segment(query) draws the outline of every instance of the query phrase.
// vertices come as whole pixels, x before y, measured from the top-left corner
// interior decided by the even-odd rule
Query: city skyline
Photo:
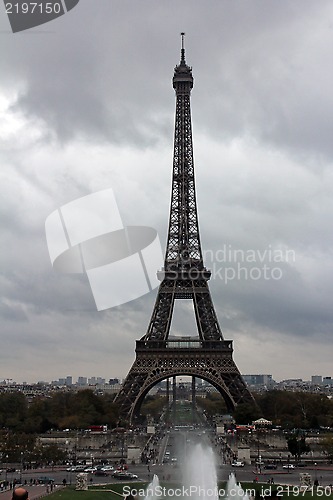
[[[23,384],[32,385],[36,384],[65,385],[90,386],[99,385],[115,385],[120,384],[125,380],[123,378],[115,376],[111,377],[93,376],[87,376],[81,375],[74,377],[71,375],[66,375],[53,380],[47,380],[43,378],[39,380],[31,381],[24,381],[26,380],[17,381],[13,379],[1,378],[0,376],[0,385],[8,385],[15,384],[19,385]],[[293,377],[277,380],[272,374],[247,374],[243,373],[242,376],[248,385],[249,383],[249,378],[263,378],[263,380],[270,381],[277,384],[289,381],[301,381],[301,382],[321,385],[326,383],[333,386],[333,374],[312,374],[308,379],[304,379],[296,375]],[[185,381],[191,384],[191,377],[184,375],[177,375],[177,382],[181,381]],[[210,384],[199,377],[195,377],[197,381],[200,380],[210,385]]]
[[[171,82],[174,67],[179,61],[181,30],[186,32],[186,61],[193,68],[192,115],[196,187],[201,238],[206,267],[212,270],[210,289],[224,338],[234,340],[234,359],[241,373],[272,373],[282,381],[296,373],[305,380],[315,373],[330,375],[333,344],[332,277],[332,168],[331,113],[333,72],[331,65],[333,6],[328,0],[316,4],[308,0],[285,1],[283,6],[273,1],[250,3],[213,0],[208,11],[204,1],[161,4],[148,1],[135,14],[129,0],[118,4],[102,0],[97,5],[81,0],[74,10],[49,24],[15,35],[9,32],[9,23],[4,10],[0,11],[0,25],[4,41],[0,63],[3,77],[0,86],[1,136],[1,211],[3,247],[1,269],[1,369],[4,376],[21,380],[55,379],[60,373],[114,373],[124,379],[135,357],[135,341],[146,333],[157,290],[121,306],[97,312],[86,275],[57,273],[50,263],[44,229],[46,217],[67,203],[106,188],[112,188],[125,225],[155,227],[165,250],[170,198],[175,100]],[[177,334],[189,335],[194,331],[193,312],[186,303],[176,311],[172,329]]]

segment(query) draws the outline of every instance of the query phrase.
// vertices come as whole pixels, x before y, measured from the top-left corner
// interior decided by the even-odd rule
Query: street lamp
[[[259,426],[256,431],[257,437],[257,472],[260,473],[261,473],[261,463],[260,446],[260,431]]]
[[[7,488],[7,477],[8,461],[8,454],[6,454],[5,457],[6,461],[5,472],[5,482]]]
[[[23,460],[23,452],[21,452],[20,457],[20,484],[22,484],[22,476]]]
[[[124,458],[125,446],[125,434],[123,433],[121,437],[121,463],[123,466],[124,462]]]

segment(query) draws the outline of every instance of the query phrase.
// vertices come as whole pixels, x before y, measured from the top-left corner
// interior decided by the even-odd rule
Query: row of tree
[[[15,463],[20,463],[23,470],[34,468],[42,464],[50,464],[65,463],[68,458],[66,451],[61,449],[55,444],[42,445],[35,434],[29,434],[7,430],[0,430],[0,452],[1,466],[6,468],[8,464]]]
[[[329,399],[325,394],[314,394],[303,392],[294,392],[273,390],[263,393],[254,395],[256,400],[257,406],[247,404],[239,405],[233,415],[237,424],[248,424],[262,416],[268,420],[272,421],[275,426],[279,426],[285,429],[317,429],[321,427],[333,427],[333,399]],[[197,404],[201,406],[206,412],[210,416],[227,413],[227,409],[224,401],[218,393],[208,393],[206,398],[197,398]]]
[[[29,404],[26,397],[21,392],[7,393],[0,394],[0,428],[7,429],[17,432],[32,433],[42,433],[52,429],[86,429],[91,425],[107,425],[114,428],[118,423],[119,418],[117,405],[113,402],[113,396],[107,395],[96,395],[90,390],[83,390],[76,393],[72,392],[61,392],[45,397],[36,397]]]
[[[6,428],[17,432],[34,433],[43,433],[50,429],[85,429],[92,425],[107,425],[111,428],[119,425],[119,410],[112,395],[97,395],[91,390],[83,390],[78,392],[61,392],[48,396],[35,398],[29,403],[25,396],[19,392],[0,394],[0,428]],[[237,424],[247,424],[262,416],[285,429],[301,428],[306,429],[324,427],[333,427],[333,400],[324,395],[319,395],[301,392],[290,392],[273,390],[255,396],[257,406],[245,404],[238,406],[234,414]],[[197,398],[197,404],[203,408],[208,416],[227,413],[227,409],[221,396],[217,393],[208,393],[205,398]],[[142,408],[142,413],[158,418],[166,402],[166,398],[159,396],[154,397],[148,396]]]

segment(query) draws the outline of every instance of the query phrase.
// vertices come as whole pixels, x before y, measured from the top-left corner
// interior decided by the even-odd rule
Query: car
[[[131,473],[127,472],[128,479],[135,480],[133,479],[138,479],[138,475]]]
[[[50,484],[54,483],[54,479],[50,477],[46,476],[41,476],[37,478],[38,485],[39,484]]]
[[[138,475],[123,471],[116,471],[112,474],[112,478],[113,477],[120,480],[129,480],[138,479]]]
[[[104,477],[108,475],[108,473],[107,472],[100,469],[99,469],[95,471],[94,474],[96,476],[104,476]]]
[[[232,463],[231,466],[234,467],[244,467],[245,463],[244,465],[244,462],[238,461],[236,461]]]
[[[91,473],[95,473],[97,469],[96,467],[86,467],[84,470],[84,472]]]
[[[264,467],[264,469],[269,470],[273,470],[277,469],[277,465],[275,464],[266,464]]]
[[[114,467],[110,465],[106,465],[104,466],[99,470],[101,470],[105,472],[110,472],[114,471]]]
[[[75,465],[77,466],[72,466],[66,469],[69,472],[83,472],[85,470],[86,466],[84,465]]]
[[[284,470],[285,469],[289,469],[287,470],[292,469],[293,469],[296,467],[292,464],[287,464],[283,465]]]

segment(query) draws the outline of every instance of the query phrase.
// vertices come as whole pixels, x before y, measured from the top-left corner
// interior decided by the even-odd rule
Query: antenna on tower
[[[181,32],[181,62],[184,62],[185,64],[185,53],[184,42],[185,32]]]

